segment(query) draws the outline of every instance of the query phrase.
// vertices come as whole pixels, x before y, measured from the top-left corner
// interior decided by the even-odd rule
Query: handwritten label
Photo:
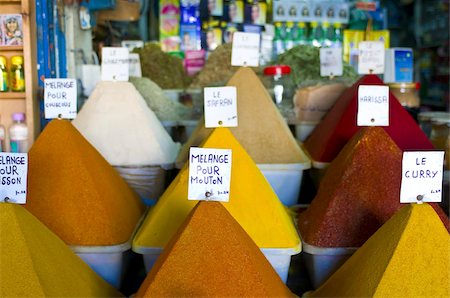
[[[102,50],[102,81],[128,81],[129,77],[129,52],[127,48],[119,47],[103,47]]]
[[[389,126],[389,86],[365,85],[361,85],[358,89],[358,101],[357,124],[359,126]]]
[[[342,48],[320,48],[320,75],[324,77],[337,76],[342,76],[343,72],[342,52]]]
[[[257,67],[259,66],[260,46],[260,34],[256,33],[236,32],[233,35],[232,51],[231,66],[246,66]]]
[[[205,128],[222,127],[234,127],[238,126],[237,111],[237,92],[236,87],[210,87],[208,88],[204,88],[204,102],[205,124]]]
[[[189,172],[188,195],[188,200],[211,200],[225,202],[229,201],[232,154],[232,149],[222,149],[200,148],[190,147],[189,166]]]
[[[130,53],[129,56],[129,76],[136,77],[142,77],[142,73],[141,68],[140,58],[139,54],[135,53]]]
[[[44,107],[45,119],[52,119],[60,117],[66,119],[75,119],[77,114],[77,83],[75,79],[45,79],[44,84]]]
[[[0,202],[7,202],[19,204],[26,204],[27,184],[28,160],[28,155],[25,153],[0,153]]]
[[[359,43],[358,74],[380,74],[384,73],[385,61],[385,50],[383,41],[365,41]]]
[[[444,160],[444,151],[418,151],[414,152],[403,152],[402,169],[402,177],[400,195],[400,203],[426,202],[441,202],[442,198],[442,187]]]

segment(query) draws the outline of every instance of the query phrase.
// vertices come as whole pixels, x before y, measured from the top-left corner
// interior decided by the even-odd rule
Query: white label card
[[[442,188],[444,159],[444,151],[418,151],[414,152],[403,152],[402,169],[402,175],[400,195],[400,202],[403,203],[426,202],[441,202],[442,198]]]
[[[141,68],[140,58],[139,54],[135,53],[130,53],[129,56],[129,76],[136,77],[142,77],[142,73]]]
[[[389,126],[389,87],[381,85],[361,85],[358,89],[358,100],[357,123],[358,126]]]
[[[127,48],[121,47],[103,47],[102,50],[102,81],[128,81],[129,77],[129,52]]]
[[[260,34],[254,33],[238,32],[234,32],[233,37],[231,63],[232,66],[246,66],[257,67],[259,66],[260,44]]]
[[[320,48],[320,75],[324,77],[338,76],[342,76],[343,72],[342,52],[342,48]]]
[[[0,153],[0,202],[7,202],[19,204],[26,204],[27,186],[28,158],[27,153]]]
[[[44,84],[44,107],[45,119],[63,118],[64,119],[75,119],[77,114],[77,83],[75,79],[45,79]]]
[[[232,149],[221,149],[201,148],[191,147],[189,157],[189,171],[188,194],[188,200],[209,200],[225,202],[229,202],[230,183],[231,177]]]
[[[204,89],[204,103],[205,125],[206,128],[223,127],[234,127],[238,126],[237,111],[237,92],[236,87],[208,87]]]
[[[385,50],[383,41],[365,41],[359,43],[358,74],[383,74],[385,65]]]

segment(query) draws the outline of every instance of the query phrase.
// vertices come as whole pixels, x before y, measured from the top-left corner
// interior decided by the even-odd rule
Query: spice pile
[[[283,283],[266,258],[252,240],[237,222],[219,202],[199,202],[194,208],[168,244],[136,294],[136,297],[241,297],[295,297]]]
[[[159,45],[155,43],[148,43],[142,48],[136,48],[132,51],[139,54],[141,65],[142,75],[149,78],[163,89],[183,89],[190,84],[190,79],[186,74],[184,69],[182,60],[179,58],[162,51]]]
[[[101,278],[93,271],[78,257],[54,234],[20,205],[5,203],[0,203],[0,274],[1,278],[0,287],[0,297],[124,297]]]
[[[105,158],[113,166],[140,166],[169,164],[174,162],[179,151],[180,144],[174,142],[154,113],[149,108],[140,94],[130,82],[104,82],[99,83],[73,122],[74,125],[84,136]]]
[[[450,239],[449,235],[434,211],[428,204],[419,205],[411,204],[403,207],[388,221],[329,278],[319,289],[307,297],[450,297],[450,249],[449,245]]]
[[[28,190],[26,208],[64,241],[69,245],[92,246],[101,246],[122,244],[129,240],[144,210],[139,198],[113,168],[108,163],[83,137],[72,125],[68,120],[54,120],[49,123],[33,145],[29,152]]]
[[[288,126],[273,102],[271,97],[254,72],[250,68],[241,67],[233,76],[226,85],[237,87],[237,103],[238,127],[230,128],[231,132],[245,149],[254,161],[258,164],[278,164],[301,163],[309,162],[290,131]],[[197,128],[183,147],[177,160],[177,162],[187,161],[189,147],[198,145],[211,130],[204,127],[204,120],[201,118]]]
[[[331,162],[338,154],[344,146],[361,127],[357,126],[357,115],[358,87],[361,85],[383,85],[382,79],[375,75],[366,75],[345,91],[330,110],[305,141],[304,146],[314,161],[325,162]],[[389,95],[389,126],[383,127],[401,150],[425,150],[434,149],[431,143],[415,121],[391,93]]]
[[[216,128],[205,141],[202,147],[207,148],[217,148],[232,149],[233,159],[231,174],[230,199],[224,206],[256,243],[260,248],[299,248],[300,241],[296,230],[290,217],[269,184],[255,164],[247,153],[227,128]],[[197,202],[188,200],[188,185],[189,171],[187,163],[176,177],[169,187],[148,214],[135,237],[133,241],[133,250],[137,251],[144,247],[165,247],[194,207]]]
[[[330,165],[321,183],[317,194],[306,211],[299,215],[298,225],[303,241],[311,245],[322,247],[359,247],[389,219],[402,205],[399,200],[402,168],[402,152],[393,141],[381,127],[365,127],[360,130],[349,142]],[[432,204],[447,228],[449,228],[449,220],[438,204]]]
[[[159,120],[164,121],[175,121],[184,119],[188,117],[192,110],[180,103],[172,100],[168,98],[164,95],[163,90],[154,82],[147,78],[130,77],[129,81],[130,81],[139,92],[142,96],[150,109],[155,113]]]

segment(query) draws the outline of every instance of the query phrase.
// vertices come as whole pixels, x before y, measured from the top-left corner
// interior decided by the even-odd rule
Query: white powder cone
[[[179,151],[180,144],[173,141],[153,112],[148,107],[141,95],[130,82],[100,82],[72,123],[83,135],[103,156],[113,166],[136,166],[169,164],[174,162]]]

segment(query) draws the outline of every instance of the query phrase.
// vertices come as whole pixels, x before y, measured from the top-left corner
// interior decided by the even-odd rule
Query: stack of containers
[[[183,296],[204,297],[295,297],[281,280],[257,246],[239,224],[224,207],[228,203],[212,202],[199,202],[190,213],[171,240],[165,247],[163,252],[139,289],[135,297],[179,297]]]
[[[229,81],[226,86],[235,86],[237,90],[237,104],[238,126],[229,129],[258,166],[282,202],[288,206],[296,204],[299,196],[303,171],[310,168],[310,161],[300,147],[266,89],[257,76],[250,68],[243,67],[238,70]],[[177,159],[177,167],[181,167],[188,158],[188,154],[190,146],[197,146],[211,133],[212,129],[206,129],[202,118],[187,143],[183,147]]]
[[[181,145],[174,142],[154,113],[147,105],[141,95],[130,82],[104,82],[99,83],[73,122],[73,124],[83,135],[121,175],[136,191],[147,205],[153,205],[165,189],[166,171],[172,168]]]
[[[311,297],[450,297],[450,249],[449,245],[450,239],[449,235],[436,213],[428,204],[416,205],[405,205],[371,237],[364,244],[352,257],[317,290],[304,296]]]
[[[362,85],[383,85],[382,79],[375,75],[366,75],[344,92],[324,118],[305,141],[304,147],[312,158],[312,168],[311,173],[317,186],[330,162],[335,158],[344,146],[361,127],[357,126],[358,87]],[[426,150],[433,149],[433,146],[415,121],[392,94],[393,93],[389,93],[389,126],[382,127],[389,135],[401,150]]]
[[[83,137],[67,120],[53,120],[46,127],[29,151],[28,192],[25,208],[35,216],[66,243],[102,277],[116,287],[120,285],[123,263],[123,255],[131,246],[131,238],[145,209],[138,196],[100,154]]]
[[[19,205],[7,203],[0,203],[0,252],[0,275],[2,279],[0,285],[0,297],[124,297],[119,292],[101,278],[71,251],[69,247],[23,207]]]
[[[301,249],[301,244],[291,216],[279,200],[269,184],[248,154],[234,137],[228,128],[215,128],[202,145],[203,148],[214,148],[231,149],[233,158],[231,172],[230,201],[223,205],[228,211],[244,229],[262,251],[284,282],[286,281],[291,258],[291,255],[298,254]],[[133,251],[144,255],[144,261],[148,272],[162,251],[195,206],[196,201],[187,200],[189,172],[188,164],[186,164],[158,201],[155,207],[151,209],[140,227],[133,241]]]
[[[312,201],[308,209],[298,216],[298,226],[303,244],[303,255],[314,286],[318,287],[359,247],[373,234],[402,206],[399,199],[400,193],[402,166],[402,152],[382,127],[365,127],[355,134],[330,165],[321,183],[316,196]],[[448,217],[437,204],[430,204],[441,218],[445,226],[449,228]]]

